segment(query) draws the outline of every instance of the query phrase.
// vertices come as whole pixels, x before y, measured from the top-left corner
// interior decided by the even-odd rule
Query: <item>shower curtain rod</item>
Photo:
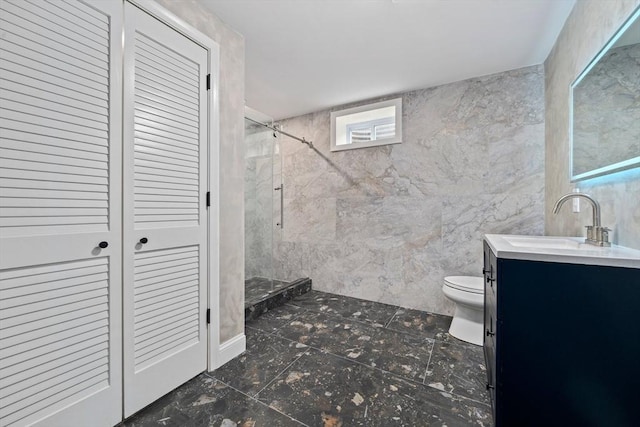
[[[307,141],[304,137],[302,138],[295,136],[284,131],[280,130],[265,123],[260,122],[245,116],[245,119],[270,129],[274,131],[285,135],[301,142],[308,145],[311,149],[313,147],[313,143],[311,141]]]

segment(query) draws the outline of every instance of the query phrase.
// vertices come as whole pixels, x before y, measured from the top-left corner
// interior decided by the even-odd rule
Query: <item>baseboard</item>
[[[228,340],[220,345],[218,355],[214,369],[218,368],[225,364],[244,352],[246,349],[246,337],[244,333],[242,333]]]

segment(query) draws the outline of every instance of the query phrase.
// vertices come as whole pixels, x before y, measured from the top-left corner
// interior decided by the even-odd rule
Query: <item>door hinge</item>
[[[207,309],[206,314],[206,323],[209,324],[210,324],[210,309]]]
[[[211,74],[207,74],[206,79],[206,89],[209,90],[210,90],[211,86]]]
[[[206,207],[210,207],[210,192],[207,192],[206,195]]]

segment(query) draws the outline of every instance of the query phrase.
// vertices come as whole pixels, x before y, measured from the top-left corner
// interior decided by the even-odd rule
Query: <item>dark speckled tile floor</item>
[[[356,426],[488,426],[492,424],[488,397],[484,389],[486,378],[482,349],[455,339],[446,333],[452,318],[358,299],[312,291],[246,324],[247,352],[215,371],[202,374],[157,401],[125,422],[124,426],[244,427],[299,426],[339,427]]]

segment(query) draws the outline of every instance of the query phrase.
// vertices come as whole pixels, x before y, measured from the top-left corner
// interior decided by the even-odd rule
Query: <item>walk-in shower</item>
[[[274,251],[278,250],[278,238],[286,226],[284,219],[284,205],[285,189],[282,177],[282,159],[280,153],[280,144],[284,143],[283,138],[292,138],[313,147],[311,142],[285,132],[273,123],[272,118],[246,107],[245,114],[245,144],[246,148],[245,165],[245,307],[247,316],[251,316],[291,297],[297,293],[302,293],[310,288],[310,280],[303,278],[292,281],[282,280],[274,262]]]

